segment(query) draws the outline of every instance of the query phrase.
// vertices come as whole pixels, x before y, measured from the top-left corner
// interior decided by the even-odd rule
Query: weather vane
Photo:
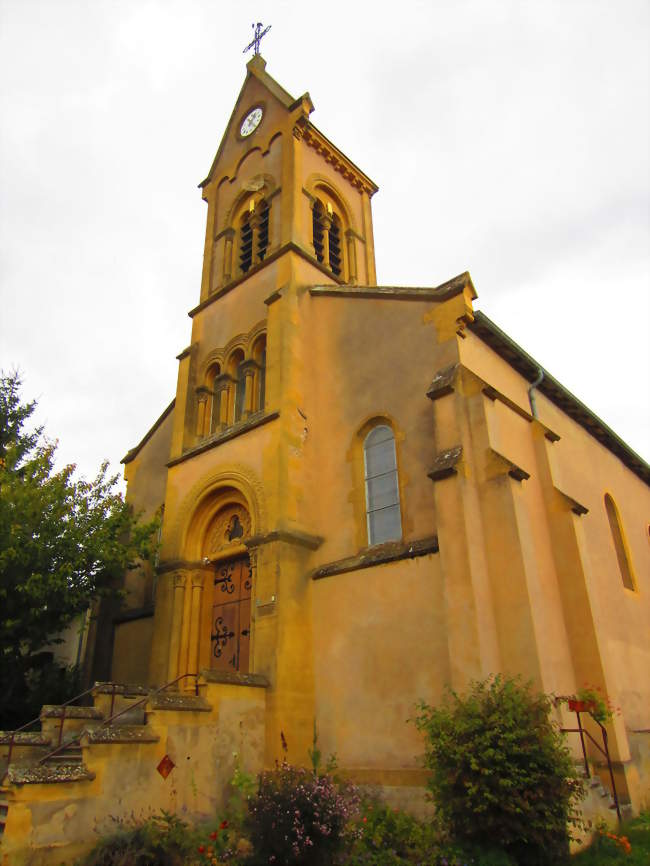
[[[254,35],[253,39],[246,47],[243,51],[244,54],[254,47],[254,55],[259,55],[259,48],[261,39],[266,35],[271,28],[271,24],[262,30],[263,24],[259,22],[256,24],[252,24]]]

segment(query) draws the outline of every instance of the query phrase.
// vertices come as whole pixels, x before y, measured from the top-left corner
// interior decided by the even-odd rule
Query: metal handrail
[[[105,727],[109,725],[116,719],[128,712],[145,703],[157,695],[186,678],[195,677],[194,693],[198,696],[199,693],[198,686],[199,673],[187,673],[180,676],[149,693],[134,703],[126,707],[117,713],[111,715],[101,723],[100,727]],[[60,738],[58,747],[53,750],[40,759],[38,763],[42,764],[50,758],[58,754],[65,749],[73,745],[80,745],[82,734],[62,744]],[[113,684],[113,695],[111,705],[111,713],[114,705],[115,684]]]
[[[587,756],[586,747],[584,737],[587,736],[592,743],[606,759],[612,788],[612,794],[619,823],[622,823],[622,819],[611,760],[608,745],[608,738],[606,729],[604,725],[590,713],[589,714],[593,720],[600,727],[603,740],[602,748],[597,741],[587,729],[583,727],[579,710],[575,710],[578,723],[578,728],[560,728],[563,733],[578,733],[580,736],[586,775],[587,779],[591,778],[591,774]]]
[[[97,683],[90,688],[60,705],[63,710],[59,731],[59,735],[58,742],[61,743],[63,726],[65,719],[65,708],[69,706],[81,698],[93,692],[97,686]],[[7,764],[9,766],[15,741],[15,735],[27,729],[41,720],[41,715],[40,715],[17,729],[10,731],[11,737],[10,736]]]

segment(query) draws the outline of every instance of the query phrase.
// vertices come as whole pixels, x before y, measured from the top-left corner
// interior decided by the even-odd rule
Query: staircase
[[[193,693],[173,690],[185,676],[158,689],[99,682],[91,689],[92,706],[44,706],[36,723],[40,729],[0,733],[0,863],[58,866],[64,860],[72,862],[96,842],[98,832],[111,832],[110,819],[122,817],[126,820],[163,810],[183,813],[189,820],[206,818],[224,805],[236,761],[249,771],[258,772],[263,766],[267,680],[259,675],[226,677],[205,672],[200,679],[194,674]]]

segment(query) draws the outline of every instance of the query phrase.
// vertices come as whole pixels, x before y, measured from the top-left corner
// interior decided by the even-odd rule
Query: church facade
[[[310,96],[293,99],[267,74],[261,56],[248,63],[246,80],[202,192],[208,208],[201,296],[192,316],[191,344],[180,354],[176,400],[145,439],[124,461],[130,499],[149,513],[164,503],[164,519],[153,618],[117,626],[112,676],[161,683],[206,670],[266,678],[265,762],[273,762],[284,736],[295,760],[305,759],[316,719],[323,751],[336,753],[341,768],[368,782],[408,786],[422,784],[417,733],[406,723],[417,700],[439,701],[447,684],[457,689],[497,671],[520,674],[545,692],[571,693],[586,683],[600,686],[623,711],[612,726],[611,740],[624,788],[646,790],[631,759],[629,733],[650,729],[648,576],[650,572],[648,466],[472,304],[477,296],[467,272],[436,288],[376,286],[371,206],[376,185],[310,122]],[[151,632],[150,650],[129,670],[133,634]]]
[[[95,670],[113,682],[164,685],[229,701],[230,725],[243,727],[235,707],[253,706],[259,767],[283,756],[305,764],[316,724],[322,754],[335,754],[341,773],[362,784],[381,786],[399,802],[413,803],[425,785],[420,735],[409,721],[417,701],[439,702],[447,686],[462,691],[472,681],[500,672],[520,675],[545,692],[570,695],[586,683],[600,687],[621,711],[607,728],[620,798],[638,810],[650,797],[650,603],[650,468],[592,413],[474,306],[476,293],[468,272],[434,288],[377,286],[371,208],[376,185],[312,124],[310,95],[294,99],[266,73],[264,59],[255,55],[209,174],[201,185],[207,217],[201,292],[192,316],[191,343],[180,353],[176,398],[124,462],[129,501],[146,515],[163,514],[157,574],[126,578],[126,608],[97,623]],[[557,719],[572,728],[576,719],[560,708]]]

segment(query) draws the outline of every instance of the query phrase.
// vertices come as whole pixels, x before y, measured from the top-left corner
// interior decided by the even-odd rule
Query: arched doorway
[[[206,588],[210,594],[206,600],[210,608],[210,667],[216,671],[249,673],[251,633],[251,605],[253,586],[253,578],[250,559],[242,540],[250,536],[251,522],[248,511],[242,502],[231,502],[224,503],[216,512],[209,524],[205,536],[204,555],[214,567],[212,586]]]

